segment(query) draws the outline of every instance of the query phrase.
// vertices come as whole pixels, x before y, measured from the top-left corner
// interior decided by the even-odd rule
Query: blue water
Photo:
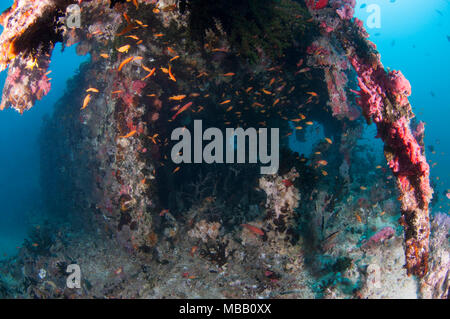
[[[75,47],[66,48],[63,54],[59,44],[55,49],[50,68],[52,72],[49,76],[52,80],[52,88],[49,94],[40,101],[30,110],[21,115],[14,110],[8,109],[0,113],[0,184],[1,188],[0,195],[0,258],[11,255],[16,251],[16,247],[21,245],[25,237],[28,226],[39,222],[42,210],[39,182],[39,146],[38,139],[43,117],[52,113],[54,104],[62,95],[66,87],[66,80],[73,76],[81,62],[86,61],[87,57],[80,57],[75,54]],[[1,0],[0,5],[1,13],[14,2]],[[8,71],[0,73],[0,86],[2,89]]]
[[[435,146],[436,154],[427,151],[431,164],[437,163],[432,170],[433,179],[436,183],[440,198],[443,211],[448,211],[449,201],[441,194],[450,187],[450,159],[447,153],[450,145],[450,135],[447,130],[450,113],[448,106],[450,99],[450,65],[448,57],[450,56],[450,43],[447,38],[450,34],[450,0],[357,0],[356,16],[365,21],[368,15],[365,8],[359,8],[364,4],[379,4],[381,8],[381,28],[368,29],[372,41],[376,43],[382,56],[384,66],[401,70],[412,84],[413,94],[410,100],[419,119],[427,123],[426,144]],[[66,80],[72,76],[81,62],[88,58],[76,56],[74,47],[66,48],[63,54],[59,45],[54,51],[51,66],[52,90],[29,111],[21,115],[11,110],[6,110],[0,113],[0,147],[1,151],[0,162],[0,256],[13,254],[26,236],[27,227],[31,224],[38,223],[41,210],[39,180],[39,150],[38,137],[43,117],[52,113],[54,104],[66,89]],[[13,2],[2,0],[0,4],[0,11],[6,9]],[[3,72],[0,76],[0,87],[2,87],[7,73]],[[375,134],[372,126],[367,132],[371,137]]]

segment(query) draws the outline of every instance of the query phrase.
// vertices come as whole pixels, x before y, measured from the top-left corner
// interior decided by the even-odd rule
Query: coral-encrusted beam
[[[307,0],[306,3],[313,17],[321,27],[324,35],[338,40],[358,76],[359,90],[357,100],[368,122],[375,122],[378,132],[378,136],[383,140],[385,155],[389,165],[396,177],[402,206],[402,214],[401,223],[405,229],[405,252],[407,273],[423,277],[428,271],[429,237],[430,232],[429,219],[429,205],[433,192],[431,188],[429,179],[430,169],[425,156],[425,152],[422,141],[424,128],[420,124],[413,134],[410,125],[410,119],[414,117],[408,97],[411,93],[411,86],[401,72],[397,71],[387,72],[380,61],[380,56],[375,49],[375,45],[367,40],[368,35],[359,19],[352,22],[355,0],[342,0],[318,1]]]
[[[366,33],[360,21],[355,22],[352,32],[340,33],[341,41],[347,52],[350,61],[358,76],[358,82],[360,90],[357,102],[361,107],[367,120],[375,122],[378,131],[378,135],[384,142],[385,155],[389,165],[396,177],[402,206],[402,217],[401,222],[405,229],[405,246],[406,266],[408,273],[422,277],[427,273],[429,249],[428,245],[430,229],[429,224],[429,203],[432,197],[433,190],[431,189],[429,180],[430,168],[426,160],[425,151],[416,138],[424,132],[413,133],[410,127],[410,119],[414,117],[408,97],[411,93],[411,86],[400,71],[387,72],[380,61],[380,57],[374,48],[373,44],[366,39]]]

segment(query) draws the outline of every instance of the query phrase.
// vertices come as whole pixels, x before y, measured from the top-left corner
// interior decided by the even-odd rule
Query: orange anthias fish
[[[328,162],[325,160],[319,160],[317,163],[320,165],[324,166],[328,165]]]
[[[179,101],[184,99],[186,96],[187,95],[177,95],[175,96],[169,97],[169,100]]]
[[[129,24],[125,27],[122,30],[122,31],[117,34],[116,35],[116,36],[120,36],[125,34],[127,33],[133,29],[134,29],[135,25],[136,24],[131,23]]]
[[[171,71],[171,66],[169,66],[168,72],[169,76],[172,81],[176,82],[176,79]]]
[[[128,52],[128,51],[130,47],[130,45],[125,45],[121,47],[116,50],[120,52],[122,53],[124,52]]]
[[[120,70],[128,63],[132,61],[134,57],[130,57],[126,59],[119,65],[118,70],[118,71],[122,71]]]
[[[220,105],[222,105],[227,104],[231,102],[231,100],[226,100],[220,103]]]
[[[119,138],[127,138],[131,137],[137,133],[137,131],[135,130],[133,130],[127,134],[123,136],[119,136]]]
[[[189,102],[186,104],[177,111],[177,112],[174,116],[173,115],[171,119],[174,120],[178,115],[186,110],[191,106],[192,106],[193,102]]]
[[[264,231],[257,227],[249,224],[242,224],[240,225],[246,228],[252,232],[253,233],[257,235],[263,236],[264,235]]]
[[[148,74],[143,78],[141,79],[142,81],[150,77],[155,73],[156,69],[156,68],[151,69],[151,70],[145,67],[143,67],[145,70],[149,72],[149,74]]]
[[[90,88],[85,91],[87,92],[92,92],[97,93],[100,91],[98,89],[94,88]]]
[[[89,95],[88,93],[84,99],[82,107],[80,110],[82,110],[86,108],[90,101],[91,97],[90,93]]]
[[[223,74],[223,76],[228,77],[236,75],[234,74],[236,73],[230,72],[228,73]]]

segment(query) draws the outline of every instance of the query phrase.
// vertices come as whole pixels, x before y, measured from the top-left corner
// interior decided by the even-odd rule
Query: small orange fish
[[[163,71],[161,72],[168,74],[169,72],[170,71],[166,68],[162,67],[159,68]]]
[[[198,246],[193,246],[190,251],[190,255],[193,257],[198,248]]]
[[[145,71],[149,72],[153,71],[152,70],[144,65],[142,65],[142,67]]]
[[[222,105],[227,104],[231,102],[231,100],[226,100],[220,103],[220,105]]]
[[[331,139],[329,138],[325,138],[326,141],[330,144],[332,144],[333,143]]]
[[[248,229],[249,230],[253,233],[257,235],[264,236],[264,231],[257,227],[249,224],[241,224],[242,227],[243,225],[243,227]]]
[[[97,93],[100,91],[98,89],[94,88],[90,88],[85,91],[87,92],[92,92]]]
[[[127,26],[122,29],[122,31],[120,31],[117,35],[117,36],[121,36],[129,32],[134,29],[136,25],[133,23],[129,23]]]
[[[360,189],[363,190],[367,190],[367,188],[363,186],[361,186]]]
[[[135,130],[133,130],[127,134],[123,136],[119,136],[119,138],[127,138],[131,137],[137,133],[137,131]]]
[[[129,48],[130,50],[130,45],[125,45],[121,47],[116,50],[120,52],[122,53],[127,52],[128,52]]]
[[[171,62],[181,57],[177,55],[177,56],[174,57],[169,60]]]
[[[361,222],[362,224],[362,219],[358,213],[355,213],[356,218],[360,224]]]
[[[109,55],[105,53],[103,53],[99,55],[101,56],[101,57],[106,59],[109,58]]]
[[[169,100],[179,101],[184,99],[186,96],[187,95],[177,95],[175,96],[169,97]]]
[[[133,60],[133,57],[130,57],[126,59],[119,65],[118,70],[118,71],[122,71],[121,70],[125,65]]]
[[[212,49],[212,52],[223,52],[227,53],[229,51],[226,49],[219,48],[216,48]]]
[[[305,124],[309,125],[313,125],[314,123],[311,121],[306,122]]]
[[[236,74],[232,72],[230,72],[228,73],[223,74],[224,77],[228,77],[233,76]]]
[[[294,128],[297,130],[301,130],[304,128],[302,126],[298,126]]]
[[[154,69],[148,70],[149,72],[149,74],[140,80],[142,80],[142,81],[150,77],[155,73],[156,69],[157,68],[152,68]]]
[[[201,72],[200,74],[196,76],[196,78],[200,78],[201,77],[209,75],[205,72]]]
[[[90,101],[91,97],[90,93],[89,95],[88,93],[84,99],[82,108],[79,110],[81,110],[85,109]]]
[[[180,167],[179,166],[175,168],[172,173],[175,173],[180,170]]]
[[[319,95],[317,93],[313,92],[305,92],[308,94],[312,96],[316,97]]]
[[[33,247],[37,247],[40,246],[36,243],[33,243],[32,245]]]
[[[172,120],[174,120],[178,115],[186,110],[191,106],[192,106],[193,102],[190,102],[186,104],[178,110],[176,114],[172,117]]]
[[[265,89],[262,89],[263,93],[268,94],[266,95],[270,95],[273,93]]]
[[[133,35],[129,35],[125,37],[133,39],[137,41],[140,39],[136,36],[134,35]]]
[[[169,66],[168,72],[169,76],[172,81],[176,82],[176,78],[174,76],[171,71],[171,66]]]
[[[120,90],[116,90],[118,91],[113,91],[110,93],[115,94],[119,94],[123,92]]]
[[[327,176],[328,174],[326,171],[322,170],[321,173],[322,171],[322,175]]]
[[[325,166],[329,163],[325,160],[319,160],[317,163],[320,165]]]
[[[157,33],[159,34],[154,34],[155,37],[161,37],[165,35],[162,33]]]

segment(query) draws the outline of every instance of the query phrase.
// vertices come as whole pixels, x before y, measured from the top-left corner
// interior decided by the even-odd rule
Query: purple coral
[[[375,244],[382,242],[383,242],[388,239],[395,235],[395,230],[391,227],[388,226],[383,228],[379,231],[373,235],[367,240],[362,247],[365,248],[370,247]]]

